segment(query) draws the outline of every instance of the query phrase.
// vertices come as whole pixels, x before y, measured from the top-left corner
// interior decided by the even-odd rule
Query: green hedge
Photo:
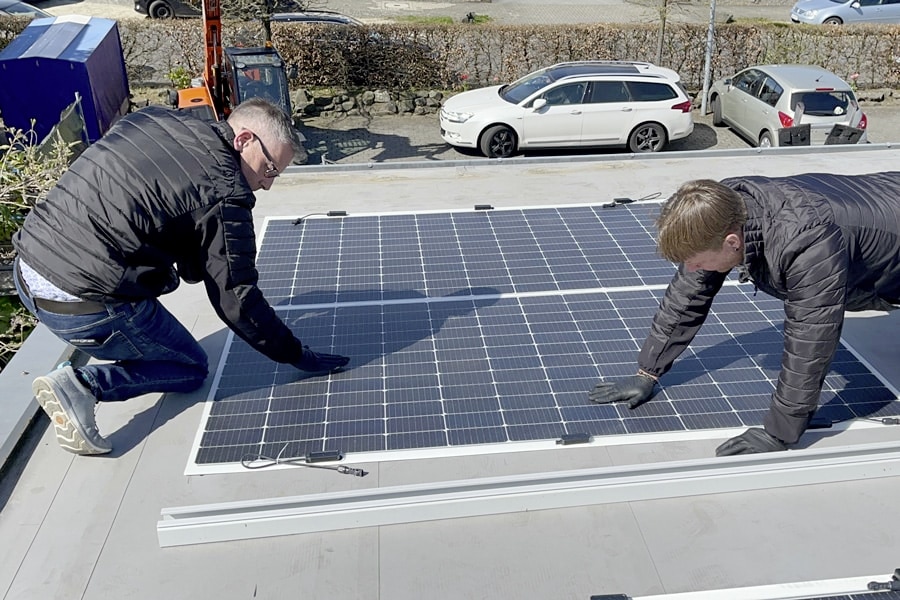
[[[299,77],[294,82],[295,87],[330,86],[461,89],[511,81],[537,68],[561,61],[584,59],[617,59],[656,62],[658,26],[651,24],[523,25],[465,24],[435,25],[398,24],[357,27],[316,26],[272,23],[273,42],[288,63],[297,65]],[[862,88],[900,88],[900,26],[815,27],[777,23],[749,24],[735,23],[718,25],[711,64],[713,79],[750,65],[780,62],[818,64],[846,78],[858,72],[857,85]],[[130,18],[119,22],[127,69],[133,86],[149,80],[164,81],[167,73],[179,66],[199,75],[203,64],[202,26],[199,20],[160,21]],[[667,24],[661,64],[679,71],[687,88],[701,88],[707,32],[705,25]],[[259,45],[262,41],[261,24],[226,21],[223,27],[225,45]],[[9,40],[9,19],[0,19],[0,46]]]

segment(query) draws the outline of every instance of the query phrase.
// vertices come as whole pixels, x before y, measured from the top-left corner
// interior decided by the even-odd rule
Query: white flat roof
[[[633,468],[660,463],[709,459],[720,438],[382,462],[360,465],[371,473],[362,479],[314,469],[278,469],[247,473],[186,476],[184,470],[210,384],[192,395],[151,395],[99,407],[97,420],[116,448],[110,457],[75,457],[58,448],[51,430],[38,428],[32,452],[17,457],[0,485],[0,499],[8,498],[0,516],[0,595],[4,600],[61,598],[157,600],[161,598],[303,598],[401,600],[481,598],[588,598],[593,594],[623,593],[635,597],[772,586],[839,580],[835,592],[877,575],[886,581],[899,565],[900,541],[894,526],[900,478],[875,474],[860,479],[685,496],[627,500],[572,507],[371,526],[161,549],[156,526],[164,509],[370,490],[463,480],[602,468]],[[344,168],[297,168],[281,177],[272,191],[260,193],[255,218],[343,210],[352,213],[470,208],[479,203],[496,207],[605,202],[616,196],[641,197],[656,191],[667,197],[685,180],[755,174],[778,176],[807,172],[864,173],[896,169],[900,151],[887,145],[807,153],[746,151],[660,154],[651,158],[613,157],[396,166]],[[900,382],[896,367],[900,322],[894,314],[868,313],[847,318],[844,338],[897,388]],[[199,339],[213,361],[219,360],[227,332],[211,309],[201,286],[183,286],[163,301]],[[54,367],[61,350],[49,335],[30,338],[15,370],[6,369],[0,382],[7,402],[18,401],[34,409],[26,395],[31,376]],[[900,428],[887,426],[820,432],[806,436],[815,451],[898,442]]]

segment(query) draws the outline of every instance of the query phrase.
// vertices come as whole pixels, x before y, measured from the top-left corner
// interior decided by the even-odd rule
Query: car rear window
[[[791,109],[796,110],[797,104],[801,102],[804,104],[804,114],[815,116],[833,116],[846,114],[850,108],[856,106],[856,101],[851,91],[816,91],[814,92],[798,92],[793,94],[791,98]]]
[[[670,86],[664,83],[639,81],[641,82],[632,82],[625,82],[630,91],[633,100],[647,102],[669,100],[678,98],[677,92]]]

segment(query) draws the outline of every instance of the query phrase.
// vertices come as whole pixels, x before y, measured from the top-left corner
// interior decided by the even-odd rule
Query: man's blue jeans
[[[106,312],[83,315],[65,315],[48,312],[35,307],[33,301],[21,288],[17,275],[14,280],[20,298],[27,309],[58,337],[96,359],[114,361],[106,364],[93,364],[76,369],[79,379],[88,384],[93,395],[100,401],[121,401],[150,392],[190,392],[200,388],[208,374],[208,360],[206,354],[191,334],[155,299],[106,306]]]

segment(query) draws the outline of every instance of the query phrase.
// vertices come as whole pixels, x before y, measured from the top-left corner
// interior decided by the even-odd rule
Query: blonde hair
[[[721,183],[707,179],[685,182],[663,206],[656,223],[658,231],[658,251],[662,257],[672,262],[681,263],[702,252],[719,249],[728,234],[740,231],[747,219],[746,206],[737,192]]]

